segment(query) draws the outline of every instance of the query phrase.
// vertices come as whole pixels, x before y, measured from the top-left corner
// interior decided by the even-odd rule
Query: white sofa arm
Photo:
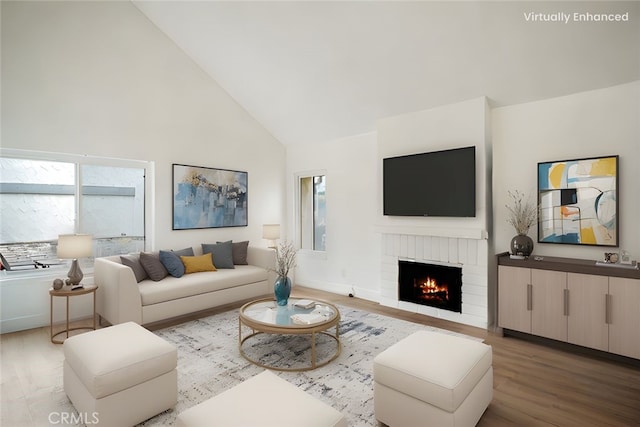
[[[276,265],[276,253],[274,249],[255,247],[249,246],[247,250],[247,260],[248,264],[264,268],[269,270],[269,283],[274,283],[278,275],[273,271]]]
[[[142,320],[142,301],[138,286],[132,269],[129,267],[105,258],[96,258],[94,265],[94,281],[98,288],[96,297],[98,314],[104,318],[113,325],[131,321],[141,324]]]

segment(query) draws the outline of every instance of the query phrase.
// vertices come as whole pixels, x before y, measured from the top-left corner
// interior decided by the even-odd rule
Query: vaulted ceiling
[[[373,131],[378,119],[453,103],[482,96],[488,97],[493,106],[512,105],[640,80],[640,2],[562,2],[412,1],[288,1],[283,2],[201,1],[145,1],[133,0],[133,4],[195,61],[270,132],[284,144],[320,142]],[[574,21],[574,12],[597,14],[628,14],[628,22]],[[569,15],[567,22],[541,21],[543,17],[565,19],[563,13]]]

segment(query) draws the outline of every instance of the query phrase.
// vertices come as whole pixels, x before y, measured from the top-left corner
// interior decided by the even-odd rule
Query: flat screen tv
[[[476,208],[475,155],[475,146],[459,148],[383,159],[383,214],[389,216],[468,217],[475,217]]]

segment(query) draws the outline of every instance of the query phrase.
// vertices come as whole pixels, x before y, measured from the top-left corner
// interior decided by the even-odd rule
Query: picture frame
[[[619,239],[619,204],[618,200],[619,178],[619,155],[606,156],[557,161],[542,162],[538,163],[538,243],[550,243],[617,247]]]
[[[615,264],[619,262],[619,254],[615,252],[605,252],[604,255],[604,262],[607,263],[611,263]]]
[[[180,230],[248,226],[248,173],[243,171],[177,164],[172,164],[172,213],[172,230]]]

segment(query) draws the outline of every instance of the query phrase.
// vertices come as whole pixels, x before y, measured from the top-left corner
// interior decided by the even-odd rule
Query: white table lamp
[[[93,239],[91,235],[85,234],[68,234],[66,235],[59,235],[58,239],[57,256],[61,259],[72,259],[71,267],[68,274],[67,284],[73,286],[79,284],[83,278],[83,274],[78,263],[78,258],[85,257],[90,257],[93,253]]]
[[[269,248],[276,248],[276,240],[280,238],[280,224],[263,224],[263,238],[269,241]]]

